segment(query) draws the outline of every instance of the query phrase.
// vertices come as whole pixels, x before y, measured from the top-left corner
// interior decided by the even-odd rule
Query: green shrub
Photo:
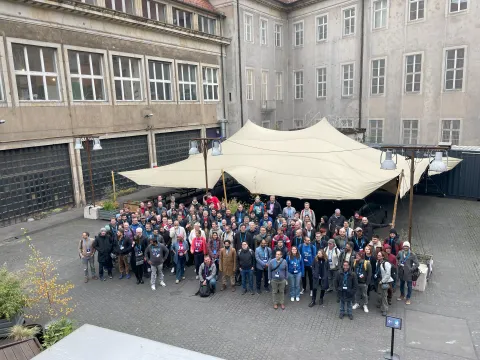
[[[113,211],[117,209],[118,209],[118,203],[110,200],[107,200],[102,203],[103,210],[109,211]]]
[[[44,349],[48,348],[62,339],[74,331],[74,325],[73,321],[65,317],[53,321],[47,324],[44,334],[44,342],[43,347]]]
[[[36,336],[40,331],[40,327],[37,326],[33,327],[26,327],[22,325],[14,325],[10,330],[8,337],[14,340],[15,341],[25,340],[30,339]]]
[[[242,204],[235,198],[233,198],[229,200],[228,201],[226,204],[226,208],[230,210],[233,216],[237,210],[239,204]]]
[[[26,298],[22,288],[22,284],[19,278],[15,275],[7,270],[5,265],[0,268],[0,318],[4,318],[10,320],[17,314],[22,312],[26,302]]]

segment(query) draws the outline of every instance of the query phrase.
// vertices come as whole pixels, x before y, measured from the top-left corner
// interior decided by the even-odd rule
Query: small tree
[[[30,237],[25,235],[31,253],[25,267],[26,297],[26,305],[30,310],[26,317],[33,319],[37,319],[43,316],[53,318],[70,314],[74,309],[75,305],[71,305],[72,297],[68,295],[69,291],[74,288],[74,285],[68,281],[64,283],[59,283],[57,269],[53,260],[49,257],[44,257],[39,250],[35,248]]]

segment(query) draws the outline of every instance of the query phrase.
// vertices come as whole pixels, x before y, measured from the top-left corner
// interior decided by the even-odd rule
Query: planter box
[[[19,315],[14,316],[10,321],[5,319],[0,319],[0,338],[7,338],[11,328],[15,325],[19,325],[24,323],[24,316],[21,314],[17,314]]]
[[[118,210],[107,210],[99,209],[98,212],[98,219],[100,220],[104,220],[109,221],[111,218],[116,216],[117,213],[118,215]]]
[[[433,271],[433,256],[429,255],[417,254],[417,257],[420,264],[419,267],[420,271],[420,275],[416,282],[414,282],[413,290],[424,292],[426,288],[429,280]]]

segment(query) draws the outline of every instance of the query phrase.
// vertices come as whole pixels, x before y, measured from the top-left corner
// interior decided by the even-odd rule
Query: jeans
[[[103,278],[104,274],[104,266],[107,270],[107,272],[110,277],[112,274],[112,266],[111,262],[99,262],[99,274],[100,278]]]
[[[345,310],[347,314],[348,315],[352,315],[352,301],[348,300],[340,299],[340,314],[345,314]]]
[[[273,297],[273,301],[274,305],[279,305],[277,304],[283,305],[284,303],[285,280],[271,280],[272,293]]]
[[[312,271],[312,267],[310,266],[305,266],[305,276],[302,277],[302,287],[305,291],[306,289],[307,277],[308,279],[308,280],[311,292],[314,289]]]
[[[301,277],[301,273],[294,274],[288,273],[288,280],[290,291],[290,297],[300,297],[300,289]]]
[[[250,290],[253,291],[253,271],[250,269],[245,269],[247,270],[241,269],[241,272],[242,286],[244,290],[247,290],[247,282],[248,280],[248,285]]]
[[[211,280],[207,281],[208,285],[209,284],[211,291],[215,292],[216,288],[216,280],[214,276]]]
[[[198,274],[199,269],[200,265],[204,262],[204,253],[202,252],[198,253],[194,253],[194,257],[195,269],[197,276]]]
[[[368,305],[368,301],[367,290],[368,287],[366,283],[359,283],[357,289],[355,296],[355,301],[356,303],[361,305],[363,299],[363,305]]]
[[[158,272],[158,277],[160,282],[162,282],[164,279],[163,268],[163,264],[161,264],[156,266],[154,265],[150,265],[151,267],[151,285],[155,285],[157,277],[157,270]]]
[[[412,290],[412,281],[408,281],[400,280],[400,291],[402,296],[405,296],[405,282],[407,286],[407,294],[406,298],[409,299],[411,298]]]
[[[331,290],[333,291],[335,287],[334,286],[334,280],[337,272],[338,271],[334,269],[334,270],[329,269],[328,272],[328,278],[329,290]]]
[[[269,288],[268,281],[268,269],[265,268],[261,270],[257,269],[256,270],[256,286],[257,290],[261,290],[261,286],[262,274],[264,278],[264,288],[267,289]]]
[[[177,260],[176,269],[176,280],[181,280],[182,277],[184,277],[185,264],[186,260],[185,261],[185,256],[178,256]]]
[[[92,277],[96,276],[95,275],[95,271],[94,258],[92,257],[85,257],[81,259],[84,266],[84,273],[85,277],[88,277],[88,267],[90,267],[90,272]]]

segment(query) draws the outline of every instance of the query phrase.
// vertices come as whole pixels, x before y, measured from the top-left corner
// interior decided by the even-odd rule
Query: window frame
[[[261,103],[262,107],[266,107],[267,103],[268,99],[269,101],[268,94],[269,70],[267,69],[261,69]],[[264,75],[266,75],[266,82],[264,82]]]
[[[7,53],[9,69],[11,69],[12,78],[11,87],[11,92],[13,95],[12,104],[16,106],[66,106],[68,102],[68,98],[66,88],[64,81],[65,77],[64,60],[62,49],[60,44],[16,38],[7,37]],[[19,100],[17,83],[16,79],[15,66],[13,58],[13,51],[12,44],[19,44],[27,46],[33,46],[51,48],[55,49],[56,53],[57,71],[57,78],[59,89],[58,89],[60,100]],[[4,73],[5,75],[7,69],[5,67]],[[5,77],[3,80],[5,85],[6,82]]]
[[[217,19],[203,15],[204,14],[197,14],[197,23],[198,31],[202,32],[203,33],[213,35],[217,35]],[[207,21],[207,27],[210,27],[212,22],[214,23],[213,29],[213,33],[211,32],[201,30],[200,28],[201,20],[204,19]]]
[[[368,118],[368,137],[370,141],[368,142],[375,144],[380,144],[384,143],[385,127],[385,119],[383,118]],[[381,142],[376,141],[374,142],[371,141],[371,121],[381,121],[382,127],[381,126],[382,135]],[[378,128],[377,126],[376,134],[375,138],[379,137],[378,136]]]
[[[254,44],[254,27],[253,22],[254,24],[254,18],[253,14],[246,12],[244,12],[244,37],[244,41],[250,43]],[[250,26],[250,39],[247,39],[247,23],[246,19],[249,18],[251,19]]]
[[[176,90],[177,92],[176,79],[175,63],[174,59],[166,58],[159,57],[145,56],[146,72],[146,77],[148,102],[151,104],[160,103],[173,103],[177,102],[177,97]],[[150,85],[151,81],[150,76],[150,71],[149,62],[151,61],[165,63],[169,63],[170,65],[171,100],[152,100],[151,88]],[[155,80],[152,82],[159,83],[165,83],[165,81]]]
[[[108,59],[110,68],[111,80],[111,85],[112,89],[111,91],[113,104],[118,105],[136,105],[141,104],[143,105],[149,103],[146,94],[148,93],[146,88],[145,73],[145,56],[136,54],[128,53],[113,51],[108,51]],[[116,95],[115,80],[113,58],[115,56],[134,58],[140,60],[140,67],[139,71],[140,81],[140,87],[142,91],[142,100],[117,100]]]
[[[355,94],[355,62],[347,62],[345,63],[341,63],[341,68],[340,66],[341,74],[340,78],[341,80],[341,98],[352,98]],[[344,80],[345,82],[344,75],[344,67],[351,65],[352,65],[353,69],[353,76],[351,80],[352,82],[352,93],[350,94],[345,95],[344,92]],[[350,79],[346,80],[349,81]]]
[[[371,0],[372,14],[371,29],[372,31],[376,31],[388,29],[389,9],[390,5],[390,1],[388,0]],[[383,13],[381,12],[385,11],[385,25],[379,27],[375,27],[375,17],[378,12]],[[382,1],[386,1],[386,8],[379,11],[378,10],[376,11],[374,7],[376,2],[380,2],[379,1],[384,2]]]
[[[255,99],[255,72],[253,68],[246,67],[245,70],[245,90],[246,94],[245,95],[246,101],[254,101]],[[251,72],[251,79],[252,81],[250,85],[248,81],[249,79],[249,74]],[[249,95],[249,91],[248,87],[251,86],[251,97],[247,96]]]
[[[304,70],[302,69],[298,69],[300,70],[294,70],[293,73],[294,96],[293,99],[296,100],[304,100],[304,83],[305,85]],[[301,73],[302,74],[301,79],[301,84],[297,84],[297,73]],[[297,87],[301,88],[301,97],[297,97]]]
[[[466,72],[467,74],[468,56],[468,49],[467,45],[461,45],[457,46],[447,47],[443,49],[442,75],[442,93],[461,92],[466,92],[466,83],[467,79]],[[464,57],[463,59],[464,63],[462,69],[462,89],[447,89],[446,86],[447,59],[447,51],[458,50],[463,48],[464,52]],[[454,70],[454,80],[455,78],[455,74],[456,70]],[[457,58],[455,58],[455,65],[457,61]]]
[[[297,21],[292,24],[293,30],[293,47],[296,48],[300,48],[304,47],[305,37],[305,27],[304,20],[300,20],[298,21]],[[302,38],[301,44],[297,45],[296,40],[296,33],[297,35],[296,25],[297,25],[300,24],[302,25],[301,34],[301,40]]]
[[[283,101],[284,97],[283,88],[284,79],[283,75],[283,71],[276,71],[275,74],[275,100],[278,101]],[[278,75],[280,75],[280,83],[277,81],[279,80]],[[279,94],[280,92],[280,96],[278,96]]]
[[[281,48],[283,45],[283,24],[275,23],[274,24],[274,43],[276,48]],[[279,36],[279,43],[277,46],[277,33]],[[277,27],[279,27],[279,31],[277,31]]]
[[[220,68],[218,65],[203,63],[200,64],[201,72],[201,83],[202,95],[202,99],[204,103],[216,103],[220,102],[221,98],[221,93],[222,89],[220,85],[221,85],[221,73]],[[203,72],[204,68],[209,69],[216,70],[217,79],[217,83],[207,83],[209,82],[204,83],[203,76]],[[217,87],[217,93],[218,99],[206,99],[205,96],[204,88],[205,84],[207,86]]]
[[[167,4],[160,1],[152,0],[145,0],[147,8],[147,17],[145,18],[152,20],[161,22],[166,23],[167,21]],[[159,14],[159,10],[158,5],[163,5],[164,9],[163,14],[164,19],[163,21],[158,19],[157,18]],[[151,16],[152,14],[151,15],[150,3],[154,3],[155,4],[156,14],[155,18]],[[143,14],[143,0],[142,2],[142,16]]]
[[[320,43],[327,42],[328,40],[328,13],[324,13],[324,14],[317,15],[315,18],[315,29],[316,39],[316,43]],[[320,39],[319,38],[320,31],[319,30],[320,26],[324,27],[324,33],[326,34],[324,38]],[[327,21],[323,24],[319,25],[319,20],[324,17]]]
[[[261,17],[259,19],[259,42],[261,46],[263,46],[267,47],[268,45],[268,19]],[[263,31],[265,31],[265,42],[263,42],[263,38],[262,40],[263,35]],[[265,28],[264,30],[262,24],[265,23]]]
[[[439,142],[443,142],[443,122],[446,121],[459,121],[458,138],[458,144],[461,144],[462,140],[463,128],[463,118],[441,118],[440,120],[439,133]],[[450,141],[452,138],[452,129],[449,129],[450,133]],[[452,142],[451,141],[452,145],[457,145]]]
[[[472,5],[470,0],[467,0],[467,8],[462,10],[454,11],[452,13],[451,8],[451,4],[452,0],[447,0],[446,3],[446,16],[454,16],[460,14],[464,14],[469,12]],[[459,4],[460,4],[462,0],[458,0],[460,1]]]
[[[64,47],[64,57],[66,60],[66,75],[68,86],[67,90],[69,97],[68,97],[70,105],[76,106],[89,105],[99,105],[112,104],[112,95],[110,89],[110,73],[108,68],[108,64],[109,56],[106,50],[82,47],[66,45]],[[104,91],[106,99],[104,100],[73,100],[73,91],[71,81],[72,76],[70,72],[69,59],[68,55],[68,51],[84,52],[100,54],[103,58],[102,66],[104,87]]]
[[[423,94],[423,87],[424,73],[423,75],[424,67],[425,55],[424,51],[416,51],[418,52],[413,52],[404,54],[403,57],[403,69],[402,94],[407,95],[419,95]],[[421,55],[421,60],[420,65],[421,63],[420,82],[420,90],[418,91],[407,91],[406,88],[407,82],[406,84],[407,76],[407,57],[410,56],[414,56],[416,55]],[[413,75],[417,74],[414,70]]]
[[[186,29],[190,29],[193,30],[194,28],[194,16],[195,16],[194,12],[178,7],[172,6],[172,25],[182,28]],[[175,15],[177,11],[185,13],[184,14],[183,19],[186,25],[186,19],[185,14],[190,14],[190,27],[184,26],[179,25],[179,20],[178,22],[179,17]],[[177,24],[175,24],[175,20],[177,20]]]
[[[401,121],[400,143],[401,144],[408,145],[417,145],[419,144],[420,134],[420,121],[419,119],[411,118],[402,118]],[[410,126],[409,132],[410,130],[410,135],[409,140],[411,141],[407,144],[404,140],[405,140],[405,122],[408,121],[416,121],[417,123],[417,129],[416,127],[417,134],[416,143],[412,144],[411,139],[412,141],[411,131],[412,133],[412,129]]]
[[[316,82],[315,80],[316,88],[316,98],[319,99],[326,99],[327,97],[328,92],[327,91],[327,86],[328,82],[327,79],[328,73],[327,66],[320,66],[315,68],[315,76]],[[320,82],[319,79],[319,72],[320,70],[324,70],[325,72],[324,76],[325,78],[324,82]],[[324,90],[325,94],[321,96],[319,96],[319,85],[321,84],[324,83]]]
[[[11,92],[9,85],[9,81],[7,67],[7,63],[5,53],[5,48],[3,38],[4,37],[0,37],[0,91],[4,95],[0,101],[0,107],[7,107],[12,105]]]
[[[427,10],[426,12],[427,5],[427,1],[430,1],[428,0],[407,0],[406,3],[406,8],[407,6],[406,13],[406,23],[409,24],[413,24],[421,22],[426,21],[427,15]],[[414,20],[410,20],[410,7],[412,2],[417,2],[417,4],[422,1],[423,1],[424,5],[424,11],[423,18],[418,18]],[[418,4],[417,6],[417,16],[418,14]]]
[[[199,92],[199,85],[202,84],[201,76],[204,76],[200,73],[199,68],[201,71],[201,64],[197,62],[186,61],[182,61],[176,60],[175,63],[175,71],[177,75],[176,79],[177,89],[177,103],[201,103],[203,96],[203,84],[201,89],[202,93]],[[181,100],[180,91],[181,93],[181,84],[187,84],[191,85],[193,82],[189,81],[180,80],[180,76],[178,75],[179,69],[179,65],[183,65],[196,66],[196,90],[197,100]]]
[[[356,4],[351,6],[345,7],[341,9],[342,13],[342,38],[355,36],[356,35],[357,25],[357,8]],[[346,22],[345,11],[353,9],[354,11],[354,15],[353,17],[354,21],[353,32],[351,32],[347,34],[345,32],[346,28],[345,23]],[[351,27],[351,22],[350,25]]]
[[[387,56],[383,57],[372,58],[370,64],[370,87],[369,92],[370,96],[375,97],[379,97],[386,96],[387,78],[386,80],[387,74]],[[384,81],[383,86],[383,93],[373,93],[373,79],[375,78],[374,74],[374,70],[373,66],[375,61],[382,61],[380,60],[384,60],[384,73],[383,77]],[[375,77],[379,79],[382,77],[380,76]],[[377,82],[377,90],[379,86]]]
[[[126,14],[133,15],[137,14],[136,13],[135,0],[121,0],[122,2],[122,9],[119,9],[121,10],[114,8],[116,7],[115,0],[111,0],[111,2],[110,2],[112,6],[111,10],[122,12]],[[130,13],[126,11],[126,1],[130,1],[131,3],[132,9],[132,13]],[[106,6],[108,4],[106,3],[105,2],[105,7],[109,9],[111,9]]]

